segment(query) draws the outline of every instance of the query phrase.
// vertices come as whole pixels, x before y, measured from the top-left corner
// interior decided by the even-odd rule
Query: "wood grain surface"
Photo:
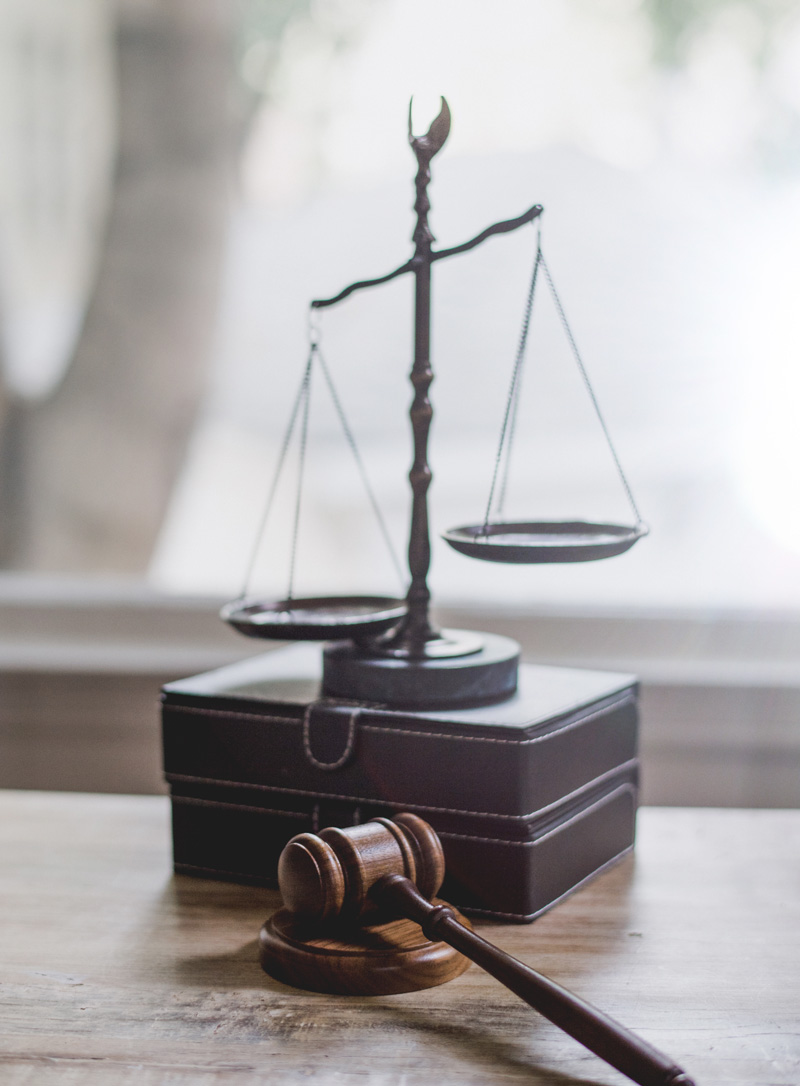
[[[439,1086],[621,1084],[628,1081],[541,1018],[475,967],[443,987],[388,997],[340,997],[295,991],[268,978],[259,967],[256,942],[260,925],[279,901],[271,891],[171,876],[167,799],[0,792],[0,1081],[5,1086],[102,1085],[171,1086],[309,1082],[331,1086]],[[800,1075],[800,812],[645,809],[640,813],[638,852],[529,926],[476,924],[492,941],[587,998],[683,1064],[701,1085],[796,1086]]]

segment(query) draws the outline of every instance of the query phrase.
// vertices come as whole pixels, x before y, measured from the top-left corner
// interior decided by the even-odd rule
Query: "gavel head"
[[[302,833],[289,840],[279,859],[278,878],[285,905],[289,911],[303,917],[326,920],[339,916],[355,918],[370,907],[369,891],[380,878],[389,874],[401,874],[413,881],[424,896],[431,898],[439,888],[444,876],[444,859],[439,839],[429,823],[410,813],[402,813],[393,820],[379,818],[347,829],[325,828],[320,834]]]

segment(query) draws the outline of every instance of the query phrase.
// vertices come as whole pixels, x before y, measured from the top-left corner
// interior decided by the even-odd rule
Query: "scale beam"
[[[543,207],[537,204],[518,217],[493,224],[470,240],[457,246],[437,251],[431,250],[429,257],[430,263],[455,255],[472,250],[491,236],[513,231],[533,221],[543,213]],[[319,309],[335,305],[356,291],[383,284],[405,273],[414,271],[420,261],[415,257],[384,276],[368,280],[360,281],[351,284],[331,298],[313,300],[310,307]]]
[[[359,281],[349,285],[336,295],[330,298],[313,300],[310,304],[312,308],[320,309],[334,305],[343,300],[355,291],[371,287],[385,283],[405,273],[413,270],[414,266],[413,258],[405,264],[384,276],[369,280]]]
[[[526,224],[531,222],[541,215],[544,210],[542,206],[537,204],[532,207],[519,217],[494,224],[484,230],[474,238],[460,245],[448,249],[431,252],[431,260],[435,261],[468,251],[476,247],[489,237],[494,235],[511,232]]]

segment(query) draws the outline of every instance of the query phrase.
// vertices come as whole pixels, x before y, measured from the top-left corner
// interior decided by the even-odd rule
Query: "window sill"
[[[438,618],[444,625],[505,633],[521,641],[524,659],[553,665],[633,672],[642,683],[643,796],[647,802],[732,806],[800,806],[800,615],[557,607],[492,610],[462,606],[440,608]],[[52,787],[107,791],[161,791],[158,693],[163,682],[209,669],[270,649],[270,643],[245,640],[219,621],[219,599],[165,596],[140,582],[53,578],[0,575],[0,682],[6,694],[0,701],[0,785],[8,787]]]

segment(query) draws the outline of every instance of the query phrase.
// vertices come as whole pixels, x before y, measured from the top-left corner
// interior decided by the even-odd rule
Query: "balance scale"
[[[391,706],[449,708],[489,704],[508,698],[517,688],[520,646],[510,638],[484,633],[436,628],[430,617],[431,594],[427,582],[431,550],[427,496],[432,477],[428,461],[428,439],[433,410],[428,390],[434,375],[430,355],[431,280],[434,263],[472,250],[493,235],[509,233],[538,220],[544,210],[538,203],[517,218],[493,224],[465,243],[441,251],[433,248],[434,237],[428,224],[430,163],[448,139],[451,113],[443,97],[440,112],[424,136],[414,137],[409,107],[409,142],[417,159],[414,252],[409,260],[383,277],[352,283],[333,297],[311,301],[312,313],[340,303],[356,291],[372,288],[405,274],[415,276],[414,355],[410,378],[414,394],[410,410],[414,455],[410,476],[412,499],[408,552],[409,587],[405,599],[377,596],[295,598],[292,593],[311,382],[315,370],[321,370],[385,538],[388,534],[314,330],[310,352],[289,422],[246,584],[241,596],[223,608],[222,617],[244,635],[264,639],[332,642],[323,651],[322,692],[325,696],[380,703]],[[647,532],[612,443],[539,244],[537,248],[488,501],[482,521],[449,530],[443,537],[450,546],[468,557],[490,562],[525,564],[586,562],[622,554]],[[578,521],[506,521],[500,516],[510,452],[516,422],[522,371],[534,296],[540,274],[547,280],[566,334],[635,517],[632,525]],[[251,597],[247,587],[291,439],[300,421],[300,459],[289,589],[283,600]]]

